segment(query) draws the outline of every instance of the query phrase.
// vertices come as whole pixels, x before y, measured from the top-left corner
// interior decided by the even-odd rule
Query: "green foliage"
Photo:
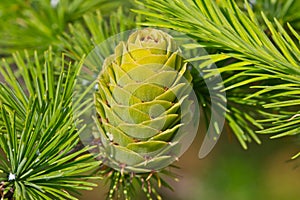
[[[124,199],[128,200],[133,199],[138,199],[140,192],[136,189],[142,190],[144,197],[150,200],[154,199],[161,200],[162,198],[158,192],[158,188],[165,187],[173,190],[169,184],[163,177],[168,177],[177,180],[177,175],[171,172],[171,168],[173,168],[176,166],[171,166],[168,168],[166,168],[159,172],[146,173],[142,174],[127,173],[123,173],[109,168],[102,170],[101,172],[106,178],[106,180],[110,180],[109,193],[108,191],[107,199],[111,200],[116,199]]]
[[[232,129],[237,136],[244,147],[246,147],[244,142],[249,140],[247,133],[259,142],[251,128],[251,126],[261,129],[258,133],[267,133],[276,134],[276,138],[283,135],[294,135],[299,133],[298,122],[299,91],[300,82],[299,47],[297,43],[299,40],[299,34],[287,23],[288,32],[284,29],[280,23],[275,19],[273,25],[262,12],[262,18],[271,36],[264,32],[259,23],[249,4],[246,3],[247,13],[245,13],[232,1],[221,1],[221,9],[212,1],[205,0],[180,2],[146,0],[141,3],[147,9],[135,11],[146,16],[148,21],[142,24],[144,25],[166,27],[187,33],[199,41],[200,45],[203,46],[216,49],[217,53],[209,56],[211,62],[218,62],[219,67],[218,71],[222,73],[227,94],[229,114],[228,112],[227,119]],[[207,57],[200,57],[194,59],[205,60],[209,60]],[[265,120],[257,122],[258,118],[266,118]],[[213,75],[216,71],[209,72]]]
[[[0,146],[2,151],[0,163],[0,178],[1,186],[4,190],[2,197],[5,199],[12,195],[14,199],[77,199],[72,195],[79,190],[89,190],[96,185],[86,180],[97,178],[90,175],[90,171],[96,168],[100,163],[93,160],[93,156],[87,153],[90,147],[86,147],[78,150],[74,150],[79,141],[78,135],[83,129],[77,130],[75,124],[77,116],[73,115],[72,107],[76,102],[72,103],[73,92],[73,88],[76,81],[76,75],[80,69],[81,63],[65,65],[64,58],[61,59],[53,58],[51,50],[44,55],[44,62],[40,62],[36,53],[33,61],[29,57],[25,60],[18,54],[14,54],[14,59],[17,64],[17,71],[22,75],[18,79],[9,65],[3,60],[0,70],[2,75],[4,76],[5,82],[0,84],[0,95],[1,99],[0,104],[1,119],[0,128]],[[58,73],[54,71],[56,65],[61,65],[61,71]]]
[[[1,48],[0,50],[0,54],[4,54],[8,55],[13,52],[20,49],[29,49],[45,51],[49,45],[56,46],[60,45],[59,41],[57,37],[63,33],[66,30],[69,23],[73,23],[77,21],[81,21],[84,14],[100,9],[103,14],[107,14],[121,5],[128,5],[130,1],[116,0],[112,1],[106,0],[60,0],[57,4],[53,5],[50,0],[41,1],[35,0],[24,1],[20,0],[4,0],[0,5],[1,22],[0,43]]]
[[[300,135],[300,49],[299,45],[300,15],[300,0],[257,0],[251,4],[241,0],[220,0],[216,1],[204,0],[138,0],[138,7],[130,1],[116,0],[62,0],[56,5],[52,5],[50,0],[43,1],[33,0],[0,0],[0,55],[7,58],[0,66],[0,157],[0,196],[5,199],[75,199],[74,194],[83,189],[88,190],[95,186],[90,180],[100,177],[90,175],[91,170],[98,169],[101,177],[105,177],[110,183],[108,195],[110,199],[117,198],[132,199],[136,196],[135,189],[142,189],[148,199],[160,199],[154,185],[170,187],[160,176],[173,176],[166,168],[158,173],[150,173],[139,175],[122,173],[110,168],[97,168],[101,163],[94,160],[87,152],[92,147],[79,147],[79,135],[84,129],[78,130],[75,125],[80,122],[73,109],[76,105],[80,108],[92,102],[74,102],[72,98],[74,85],[82,63],[78,62],[96,46],[111,36],[127,30],[143,26],[152,26],[173,29],[187,34],[199,42],[199,46],[186,44],[191,50],[204,47],[211,54],[207,56],[194,56],[190,61],[199,62],[198,68],[205,76],[200,77],[192,72],[194,88],[207,119],[210,119],[211,100],[205,81],[217,73],[221,73],[228,103],[226,116],[227,124],[240,142],[243,148],[247,148],[247,143],[253,140],[260,144],[259,134],[271,134],[271,138]],[[112,50],[117,44],[111,44],[106,51],[108,56]],[[206,68],[213,63],[217,63],[218,70]],[[49,46],[53,46],[53,50],[41,55]],[[84,64],[89,65],[93,60],[87,59]],[[29,49],[24,53],[13,53],[25,49]],[[135,9],[134,13],[129,12],[129,8]],[[61,52],[65,52],[66,56],[61,56]],[[300,156],[299,152],[293,158]],[[70,60],[75,63],[66,63]]]
[[[295,29],[300,30],[300,15],[299,11],[300,7],[300,1],[296,0],[256,0],[253,4],[253,9],[257,17],[261,18],[262,19],[260,16],[260,12],[263,11],[269,20],[270,19],[276,18],[282,25],[286,25],[287,22],[291,24]]]
[[[107,17],[103,16],[99,10],[92,13],[85,14],[83,17],[83,22],[77,22],[73,24],[69,24],[69,29],[62,34],[59,38],[63,51],[71,58],[76,60],[80,59],[83,55],[87,55],[98,45],[106,40],[110,37],[118,34],[125,31],[137,28],[136,22],[138,22],[141,20],[137,16],[132,13],[128,13],[125,8],[119,7],[117,11],[112,13]],[[112,43],[111,46],[107,46],[106,52],[100,52],[103,54],[110,55],[110,54],[117,44]],[[85,60],[85,64],[88,64],[88,62],[92,62],[92,60]]]

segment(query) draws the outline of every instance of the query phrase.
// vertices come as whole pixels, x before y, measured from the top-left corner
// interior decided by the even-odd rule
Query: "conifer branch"
[[[73,95],[73,89],[78,71],[80,69],[81,63],[65,65],[63,56],[61,60],[53,57],[52,52],[49,51],[45,54],[43,63],[40,62],[36,53],[33,61],[30,59],[25,60],[18,54],[14,54],[14,59],[21,77],[17,78],[8,64],[3,60],[0,69],[5,81],[0,84],[0,110],[1,115],[0,122],[0,149],[4,153],[0,161],[0,181],[4,189],[2,198],[10,196],[14,199],[76,199],[74,194],[78,193],[77,190],[89,190],[96,185],[90,181],[99,177],[90,175],[91,171],[96,169],[101,163],[93,160],[93,156],[87,152],[92,147],[86,147],[74,152],[73,150],[79,141],[79,134],[83,129],[78,130],[75,124],[77,116],[75,116],[72,110],[73,103],[72,99]],[[54,66],[61,63],[61,70],[58,74]]]
[[[190,0],[184,1],[176,1],[172,3],[169,1],[158,1],[146,0],[139,4],[146,9],[134,11],[147,17],[147,21],[142,25],[165,27],[171,28],[188,34],[198,40],[201,46],[215,49],[218,53],[211,56],[211,62],[217,61],[219,66],[218,71],[222,73],[229,103],[229,111],[227,119],[232,129],[243,144],[242,140],[247,140],[246,132],[255,137],[249,127],[256,126],[260,129],[259,133],[268,133],[275,134],[275,137],[286,135],[294,135],[299,133],[298,127],[296,127],[299,122],[297,118],[293,118],[299,111],[299,97],[297,88],[300,84],[299,80],[300,75],[299,52],[299,34],[287,23],[288,31],[275,19],[272,24],[262,12],[261,16],[267,30],[263,29],[251,8],[249,4],[245,3],[247,10],[247,14],[241,10],[234,1],[227,0],[219,1],[222,7],[218,7],[213,1],[204,0],[194,1]],[[243,112],[248,112],[247,116],[242,116],[232,119],[234,111],[236,108]],[[260,121],[256,121],[261,118],[266,118],[266,120]],[[248,121],[247,125],[242,121]],[[212,70],[211,74],[217,73]],[[236,120],[238,124],[232,122]],[[200,60],[205,58],[198,57]],[[271,37],[266,33],[270,33]]]

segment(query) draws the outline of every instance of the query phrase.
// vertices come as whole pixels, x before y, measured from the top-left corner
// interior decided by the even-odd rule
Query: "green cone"
[[[119,43],[115,50],[114,54],[106,59],[98,79],[99,88],[95,95],[95,103],[99,119],[98,123],[99,133],[94,135],[100,141],[100,157],[107,164],[116,169],[137,172],[146,172],[158,170],[172,163],[179,155],[182,145],[181,143],[186,133],[183,128],[191,121],[191,115],[190,109],[192,102],[188,100],[188,96],[191,91],[190,83],[192,78],[187,68],[187,64],[184,63],[179,50],[171,36],[163,31],[146,28],[148,29],[138,30],[130,35],[128,41]]]

